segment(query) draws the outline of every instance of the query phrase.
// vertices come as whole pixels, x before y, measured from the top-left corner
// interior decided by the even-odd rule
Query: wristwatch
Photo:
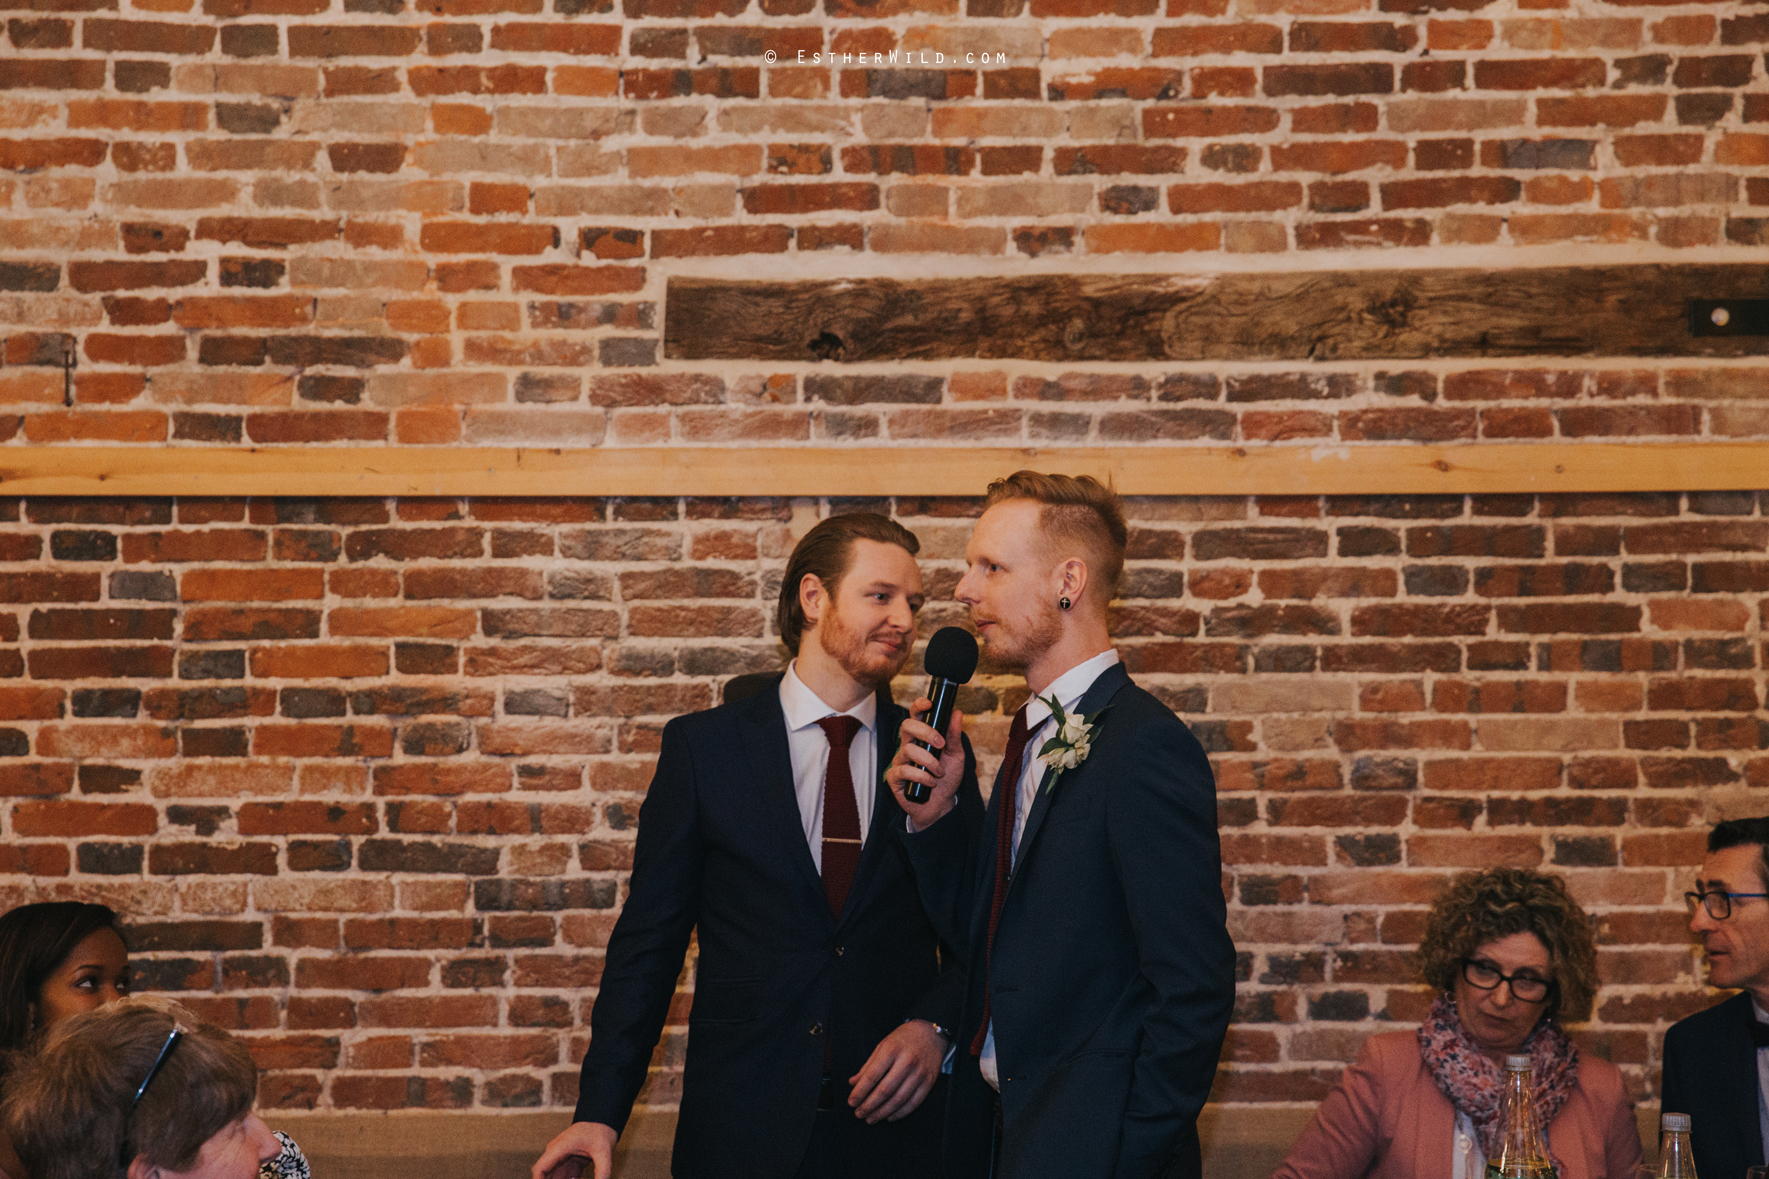
[[[926,1023],[949,1044],[955,1043],[955,1036],[951,1030],[930,1020],[922,1019],[918,1017],[910,1017],[905,1019],[905,1023],[918,1021]]]

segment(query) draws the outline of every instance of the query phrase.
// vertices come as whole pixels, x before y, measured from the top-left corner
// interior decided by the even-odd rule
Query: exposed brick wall
[[[669,411],[662,406],[785,402],[802,391],[753,372],[726,385],[636,384],[620,372],[657,363],[664,279],[734,255],[837,272],[865,264],[898,275],[1023,261],[1149,269],[1274,263],[1306,268],[1392,246],[1415,265],[1443,246],[1560,247],[1563,256],[1669,256],[1695,246],[1746,259],[1769,241],[1769,14],[1760,3],[1575,0],[1077,0],[806,0],[550,0],[8,0],[0,81],[0,378],[0,436],[18,442],[624,443],[851,438],[813,425],[811,413]],[[1698,414],[1644,402],[1589,410],[1561,424],[1565,435],[1700,433]],[[909,437],[949,434],[1016,437],[1007,413],[905,414]],[[1306,414],[1256,418],[1238,438],[1316,436],[1321,420]],[[1497,414],[1490,435],[1540,437],[1541,414]],[[1430,436],[1468,437],[1477,429],[1469,409],[1430,417]],[[1169,437],[1225,437],[1220,417],[1174,418]],[[1023,435],[1072,441],[1077,421],[1050,414]],[[1346,428],[1346,439],[1388,436],[1399,419],[1376,415]],[[1710,421],[1716,434],[1759,430],[1755,410]],[[79,366],[68,413],[60,368],[70,348]]]
[[[267,1066],[267,1105],[326,1108],[570,1104],[603,943],[616,910],[659,727],[671,716],[711,704],[729,675],[779,664],[768,621],[782,555],[820,505],[809,501],[12,500],[0,533],[0,903],[67,894],[106,899],[129,913],[144,986],[183,993],[208,1016],[248,1033]],[[1650,1092],[1664,1022],[1706,1003],[1679,902],[1714,816],[1769,808],[1763,621],[1769,586],[1769,521],[1756,493],[1563,497],[1137,500],[1117,637],[1132,671],[1183,715],[1213,754],[1241,988],[1219,1099],[1234,1102],[1315,1100],[1380,1021],[1415,1020],[1427,999],[1404,965],[1429,896],[1454,870],[1506,862],[1564,871],[1600,923],[1603,989],[1585,1041],[1624,1067],[1637,1094]],[[921,535],[931,595],[923,633],[961,613],[950,599],[975,502],[902,500],[885,504]],[[964,700],[991,767],[1023,686],[986,677]],[[682,997],[649,1098],[669,1103],[680,1080]]]
[[[229,444],[1273,443],[1769,437],[1769,367],[1692,359],[1210,365],[683,365],[660,357],[669,276],[1014,273],[1023,266],[1125,271],[1683,258],[1760,260],[1769,241],[1769,11],[1762,3],[1449,0],[767,0],[322,0],[9,0],[0,50],[0,442]],[[260,1051],[271,1107],[569,1105],[586,1015],[660,724],[713,702],[724,677],[776,663],[768,604],[795,527],[846,501],[0,500],[0,901],[71,892],[128,910],[147,987],[185,992]],[[1415,1018],[1424,995],[1399,980],[1428,893],[1453,869],[1504,860],[1564,869],[1602,922],[1605,989],[1587,1039],[1649,1093],[1662,1022],[1704,1002],[1677,899],[1714,815],[1765,806],[1763,598],[1769,594],[1769,519],[1752,495],[1141,501],[1119,635],[1134,669],[1191,721],[1216,754],[1232,909],[1244,975],[1222,1100],[1312,1101],[1377,1021]],[[888,505],[923,535],[936,596],[953,585],[971,504],[901,500]],[[972,694],[986,751],[1004,740],[994,685]],[[667,1038],[651,1100],[673,1100],[680,1036]],[[916,60],[800,65],[797,55],[892,53]]]

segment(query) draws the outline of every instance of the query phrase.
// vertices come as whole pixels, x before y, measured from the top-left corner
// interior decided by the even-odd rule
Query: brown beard
[[[1021,673],[1041,654],[1061,640],[1062,628],[1059,612],[1053,607],[1048,606],[1030,621],[1030,629],[1022,635],[1015,637],[1012,646],[1003,645],[999,638],[986,637],[983,646],[983,662],[988,669]],[[994,633],[999,635],[1001,623],[997,622]]]
[[[825,653],[835,660],[854,681],[876,689],[889,683],[905,664],[912,650],[912,643],[906,635],[902,652],[894,659],[868,656],[867,645],[870,636],[848,626],[840,613],[835,601],[832,597],[817,632],[817,638]]]

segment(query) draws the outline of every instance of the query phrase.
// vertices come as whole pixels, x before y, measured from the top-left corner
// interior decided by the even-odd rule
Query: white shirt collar
[[[780,685],[780,698],[789,732],[794,732],[815,724],[821,719],[834,715],[855,716],[868,731],[876,731],[877,693],[869,693],[855,706],[844,713],[839,713],[826,703],[796,675],[796,659],[788,668]]]
[[[1113,649],[1108,649],[1061,674],[1037,697],[1033,697],[1026,706],[1028,731],[1035,731],[1053,715],[1044,699],[1054,694],[1066,713],[1072,712],[1081,698],[1103,672],[1120,661],[1118,653]]]

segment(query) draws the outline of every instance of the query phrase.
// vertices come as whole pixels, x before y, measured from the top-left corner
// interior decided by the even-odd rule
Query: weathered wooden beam
[[[774,282],[671,278],[666,298],[665,351],[670,358],[853,363],[913,360],[1018,359],[1060,363],[1234,360],[1376,360],[1548,356],[1737,356],[1769,353],[1768,337],[1695,337],[1688,328],[1689,299],[1769,296],[1769,268],[1759,265],[1650,265],[1505,270],[1434,269],[1186,276],[1162,275],[1044,275],[907,281],[881,278]]]
[[[1022,467],[1094,474],[1130,495],[1268,495],[1751,490],[1769,486],[1769,443],[1625,443],[1211,447],[1031,448],[903,447],[578,449],[45,447],[0,449],[0,495],[151,496],[970,496],[980,494],[990,480]]]

